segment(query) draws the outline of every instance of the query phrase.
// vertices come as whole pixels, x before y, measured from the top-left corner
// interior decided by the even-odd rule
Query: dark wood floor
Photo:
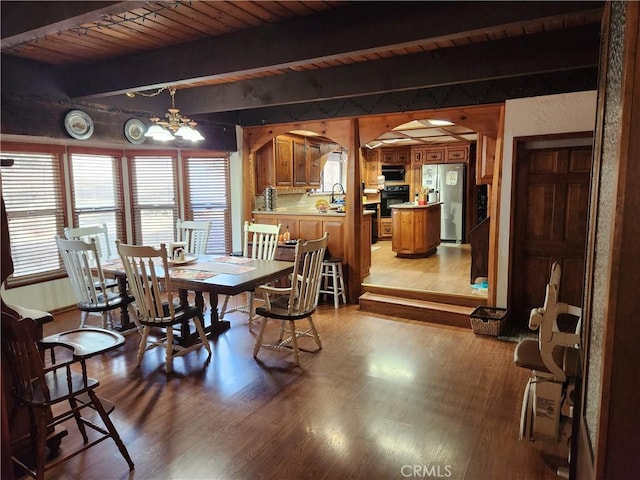
[[[74,458],[49,475],[48,479],[258,479],[400,479],[412,475],[427,479],[426,468],[452,479],[556,479],[551,461],[559,461],[548,447],[517,440],[521,400],[528,373],[512,364],[514,344],[472,334],[471,330],[375,316],[361,312],[355,304],[336,309],[324,304],[315,317],[325,347],[319,353],[301,353],[301,368],[295,368],[286,352],[261,352],[258,362],[251,357],[255,335],[249,332],[242,314],[229,314],[233,328],[211,341],[213,354],[209,365],[204,349],[175,360],[175,372],[167,378],[163,369],[163,352],[158,349],[146,353],[140,368],[134,367],[138,333],[129,334],[124,348],[89,360],[89,373],[101,381],[98,393],[116,404],[113,419],[135,463],[136,469],[130,477],[126,464],[110,440]],[[57,314],[55,323],[46,326],[46,334],[76,326],[80,316],[75,312]],[[73,423],[62,447],[81,441]]]
[[[471,254],[470,244],[442,243],[437,249],[436,253],[425,258],[399,258],[392,250],[390,241],[381,240],[372,245],[372,262],[370,275],[363,280],[363,284],[368,285],[391,287],[476,297],[486,299],[488,290],[473,288],[470,282]]]

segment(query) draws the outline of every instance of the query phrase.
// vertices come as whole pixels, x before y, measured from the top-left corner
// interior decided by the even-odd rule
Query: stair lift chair
[[[538,340],[524,340],[519,342],[514,352],[514,361],[517,366],[531,370],[531,376],[524,391],[520,427],[520,439],[527,439],[531,441],[541,440],[556,444],[562,440],[568,440],[571,433],[571,420],[573,412],[573,399],[580,344],[581,308],[557,301],[560,277],[560,265],[553,263],[550,280],[547,285],[544,306],[532,309],[530,313],[529,329],[540,331]],[[561,331],[558,325],[558,316],[567,314],[577,318],[576,328],[572,332]]]

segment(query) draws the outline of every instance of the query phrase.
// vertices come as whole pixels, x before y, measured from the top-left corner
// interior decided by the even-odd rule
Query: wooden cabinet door
[[[364,215],[361,224],[361,244],[360,248],[361,262],[361,281],[370,274],[371,260],[371,234],[373,215]]]
[[[256,152],[254,157],[255,169],[256,194],[262,194],[267,187],[275,186],[274,155],[274,149],[273,142],[270,141],[264,146]]]
[[[410,162],[410,151],[408,150],[400,150],[396,152],[396,163],[399,164],[404,165],[408,165]]]
[[[445,161],[448,163],[466,163],[468,160],[468,156],[469,146],[461,146],[459,147],[448,147],[446,150],[446,157]]]
[[[439,148],[435,149],[426,149],[424,152],[423,163],[428,164],[439,163],[443,163],[445,158],[445,152],[444,148]]]
[[[289,187],[293,186],[293,147],[291,139],[277,138],[275,140],[275,180],[276,186],[283,187]]]
[[[396,155],[394,151],[390,150],[382,150],[381,153],[381,163],[384,164],[395,164],[396,162]]]
[[[483,134],[478,136],[476,155],[476,184],[491,184],[492,182],[496,148],[496,139],[492,137]]]
[[[321,234],[317,238],[323,235],[325,232],[329,234],[327,250],[330,257],[339,258],[345,261],[344,230],[344,222],[342,219],[339,221],[323,221]]]
[[[410,198],[415,198],[415,195],[422,192],[422,164],[415,163],[411,165],[409,182],[410,186]]]
[[[414,164],[420,164],[420,166],[423,162],[425,151],[424,149],[412,149],[411,152],[411,163]]]
[[[393,232],[391,218],[383,218],[381,219],[380,220],[380,227],[379,236],[382,238],[388,238],[392,236],[392,230]]]
[[[377,178],[380,174],[380,167],[378,159],[378,152],[369,151],[366,156],[366,175],[365,180],[367,188],[377,188]]]
[[[314,219],[300,219],[298,224],[299,232],[298,238],[306,240],[311,240],[319,238],[322,236],[322,221]]]
[[[308,185],[311,187],[319,187],[320,185],[322,169],[321,162],[321,149],[320,145],[316,144],[308,144],[307,147],[307,154],[308,176]]]
[[[301,140],[296,139],[292,141],[293,147],[293,164],[294,186],[297,187],[304,187],[308,185],[308,177],[306,144]]]

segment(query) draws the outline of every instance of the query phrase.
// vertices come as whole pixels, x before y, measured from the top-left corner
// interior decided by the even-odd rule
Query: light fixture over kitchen
[[[154,124],[146,131],[145,136],[160,141],[169,141],[177,138],[192,141],[199,141],[204,139],[200,132],[194,127],[198,124],[194,121],[181,115],[179,109],[175,108],[175,97],[176,87],[169,87],[168,89],[171,96],[171,107],[165,115],[166,121],[156,117],[149,118]]]

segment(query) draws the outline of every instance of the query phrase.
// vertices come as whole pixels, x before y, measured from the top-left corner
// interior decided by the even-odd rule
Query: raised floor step
[[[461,306],[396,296],[385,295],[369,292],[365,292],[360,296],[359,301],[360,309],[369,312],[396,317],[466,328],[471,328],[470,323],[470,315],[476,307]]]

